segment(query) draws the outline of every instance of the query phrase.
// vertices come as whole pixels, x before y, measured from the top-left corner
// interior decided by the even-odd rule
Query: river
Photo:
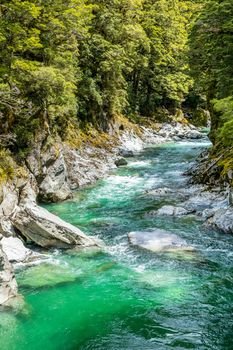
[[[130,160],[128,166],[117,169],[104,179],[89,187],[76,192],[73,199],[60,204],[46,205],[47,209],[80,228],[88,234],[101,238],[106,244],[104,251],[68,252],[54,251],[48,262],[26,269],[19,269],[17,275],[20,291],[24,296],[27,304],[26,310],[20,314],[0,313],[0,350],[89,350],[146,350],[195,349],[228,350],[232,349],[233,279],[233,237],[205,228],[201,219],[192,215],[178,218],[158,217],[148,217],[146,213],[165,204],[175,204],[180,202],[179,196],[167,196],[155,198],[148,195],[147,191],[156,188],[168,187],[177,190],[188,187],[187,178],[181,175],[191,164],[199,153],[209,145],[205,142],[189,142],[188,141],[149,147]],[[196,251],[192,253],[185,252],[177,254],[165,253],[154,253],[130,246],[127,235],[130,231],[145,230],[155,227],[162,228],[176,234],[195,247]]]

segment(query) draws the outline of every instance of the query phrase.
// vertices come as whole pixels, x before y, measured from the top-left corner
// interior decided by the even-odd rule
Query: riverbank
[[[18,266],[16,276],[20,292],[24,296],[27,307],[23,314],[16,315],[10,312],[1,314],[0,340],[1,350],[29,350],[33,343],[35,350],[45,347],[49,350],[60,349],[98,349],[131,350],[133,345],[135,349],[161,348],[170,350],[191,348],[199,350],[206,347],[216,350],[230,348],[231,340],[230,333],[232,280],[231,280],[233,236],[224,234],[204,225],[205,219],[197,213],[177,216],[165,216],[157,212],[165,206],[181,207],[201,190],[201,186],[190,186],[188,182],[189,178],[182,175],[193,163],[195,159],[209,144],[205,139],[180,141],[148,146],[132,157],[127,158],[128,165],[114,169],[102,179],[91,185],[74,192],[73,197],[65,202],[46,204],[45,208],[67,222],[78,227],[89,237],[97,237],[105,242],[106,246],[101,250],[69,250],[51,249],[46,259],[26,268]],[[140,247],[130,243],[128,236],[134,232],[154,232],[160,230],[163,239],[156,243],[156,251],[152,251],[150,246]],[[208,205],[207,201],[198,204],[198,212],[202,214]],[[215,317],[221,313],[218,324]],[[221,331],[221,337],[216,337],[216,333]],[[167,247],[172,243],[178,243],[173,247]]]
[[[23,246],[28,243],[44,248],[49,249],[53,247],[66,249],[77,246],[86,247],[100,245],[97,240],[86,235],[74,226],[67,223],[37,205],[37,199],[47,202],[55,202],[71,198],[73,190],[92,184],[99,179],[104,177],[119,164],[127,164],[127,158],[133,156],[150,144],[157,145],[172,141],[178,142],[182,140],[196,140],[206,138],[199,130],[191,125],[175,123],[171,124],[156,124],[153,129],[143,126],[138,129],[123,128],[119,123],[117,136],[110,138],[107,143],[96,146],[88,144],[81,149],[76,149],[67,144],[59,142],[48,147],[42,147],[41,143],[37,143],[37,148],[30,153],[25,161],[26,166],[29,176],[25,178],[18,178],[9,186],[4,186],[1,205],[1,249],[10,263],[15,264],[32,264],[43,257],[37,247],[36,254],[33,249]],[[224,209],[223,218],[230,212],[224,207],[228,204],[225,199],[221,201],[222,206],[212,205],[208,215],[209,224],[220,211]],[[15,297],[16,283],[14,278],[13,269],[11,271],[12,289],[11,286],[2,304],[7,304],[10,299]],[[206,195],[214,203],[216,199],[215,195],[204,192],[202,186],[196,194],[196,202],[206,201]],[[163,215],[175,215],[177,209],[163,208]],[[231,229],[227,225],[226,233]],[[194,196],[191,188],[190,195]]]
[[[85,145],[83,149],[76,149],[60,141],[50,145],[45,143],[42,136],[38,141],[36,146],[26,158],[24,167],[11,183],[1,185],[0,228],[1,250],[1,274],[0,305],[11,306],[18,297],[17,288],[17,283],[14,276],[14,269],[11,264],[21,263],[28,264],[40,258],[40,253],[36,253],[24,245],[28,242],[44,247],[71,247],[80,243],[81,236],[81,246],[96,245],[95,241],[87,237],[75,227],[67,224],[44,210],[37,205],[37,198],[46,201],[55,201],[64,200],[71,197],[73,189],[89,184],[106,175],[110,169],[114,169],[116,159],[127,153],[131,155],[136,151],[140,151],[145,143],[145,137],[149,138],[151,142],[160,143],[171,137],[169,133],[169,125],[161,128],[163,134],[161,135],[153,130],[143,129],[144,139],[130,129],[118,135],[118,140],[112,145],[97,147]],[[119,130],[123,127],[119,125]]]

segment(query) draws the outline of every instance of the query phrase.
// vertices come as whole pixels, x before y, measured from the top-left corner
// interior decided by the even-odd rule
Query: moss
[[[225,147],[222,143],[218,142],[212,149],[210,153],[210,162],[212,162],[217,166],[219,170],[217,171],[219,172],[218,176],[221,181],[222,182],[226,182],[230,183],[231,186],[233,186],[233,180],[229,178],[229,173],[233,171],[233,147]]]
[[[10,151],[5,149],[1,149],[0,152],[0,183],[2,183],[14,178],[15,173],[16,165],[11,155]]]
[[[15,176],[18,178],[23,179],[27,179],[28,177],[28,173],[24,167],[22,166],[20,166],[16,168],[15,171]]]
[[[77,149],[81,149],[86,145],[88,144],[96,148],[104,148],[111,151],[113,147],[115,144],[116,139],[108,134],[95,128],[89,123],[86,123],[79,128],[78,127],[78,126],[73,124],[69,124],[68,128],[67,128],[64,142],[72,148]]]
[[[64,140],[65,143],[72,148],[77,149],[81,148],[83,141],[83,136],[82,132],[77,126],[72,123],[68,123],[68,125],[66,129]]]
[[[229,173],[229,172],[233,171],[233,149],[229,150],[225,150],[222,158],[218,163],[218,165],[222,167],[222,171],[220,175],[222,178],[226,178],[230,180],[230,185],[233,186],[233,179],[229,179],[228,175]]]
[[[113,125],[118,128],[117,132],[126,131],[131,131],[135,132],[136,135],[140,136],[142,133],[142,131],[140,127],[135,121],[136,119],[131,118],[127,118],[121,114],[119,114],[115,116],[113,120]],[[136,118],[136,116],[133,117]]]

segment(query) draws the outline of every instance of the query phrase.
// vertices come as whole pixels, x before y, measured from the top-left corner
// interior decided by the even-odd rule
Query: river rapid
[[[128,166],[119,168],[92,186],[76,192],[73,199],[60,204],[46,205],[47,209],[80,228],[89,235],[97,236],[105,242],[106,246],[103,251],[69,252],[54,251],[45,262],[26,269],[18,269],[17,274],[19,290],[25,298],[27,306],[22,313],[16,314],[2,312],[0,316],[0,350],[7,350],[90,350],[147,350],[194,349],[229,350],[233,348],[232,336],[233,292],[233,236],[218,233],[205,227],[202,218],[192,215],[177,218],[171,217],[148,217],[147,213],[166,204],[182,204],[180,197],[175,195],[152,197],[146,193],[152,189],[166,187],[177,190],[188,188],[188,179],[181,174],[190,166],[199,153],[209,145],[206,141],[192,142],[187,141],[148,147],[130,160]],[[131,246],[127,237],[128,232],[146,230],[157,227],[176,234],[195,248],[195,252],[163,253],[154,253]]]

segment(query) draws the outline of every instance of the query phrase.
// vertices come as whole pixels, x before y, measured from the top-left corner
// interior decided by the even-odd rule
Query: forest
[[[104,130],[108,129],[109,121],[121,114],[140,123],[140,118],[166,118],[166,110],[175,115],[178,109],[190,112],[195,123],[203,124],[202,109],[207,109],[211,112],[212,124],[211,139],[224,147],[230,147],[232,143],[233,127],[232,113],[233,77],[232,57],[233,53],[232,39],[233,23],[232,25],[233,5],[230,0],[192,1],[166,0],[116,0],[100,1],[76,0],[36,1],[2,0],[0,7],[0,111],[1,131],[0,140],[2,147],[7,147],[13,152],[25,151],[32,146],[36,133],[42,129],[53,135],[57,133],[64,139],[70,127],[84,128],[88,123],[90,127]]]

